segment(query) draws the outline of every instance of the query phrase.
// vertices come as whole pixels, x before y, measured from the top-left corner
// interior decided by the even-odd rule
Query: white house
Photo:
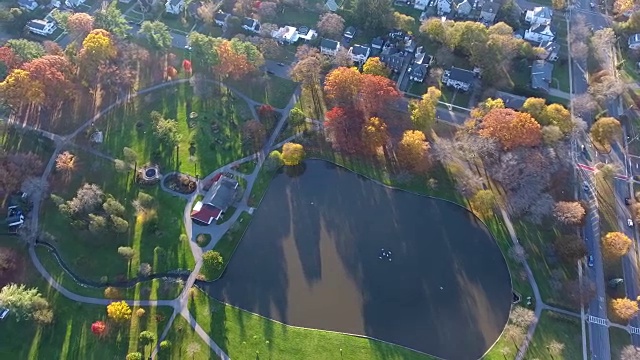
[[[355,45],[350,48],[348,52],[354,62],[358,62],[362,63],[366,61],[370,54],[370,48],[365,46],[359,45]]]
[[[532,10],[526,11],[525,17],[525,21],[533,25],[538,25],[540,24],[545,25],[549,25],[551,22],[553,13],[552,10],[547,7],[536,7]]]
[[[290,26],[286,26],[272,32],[272,37],[276,40],[282,43],[286,43],[291,44],[295,43],[298,39],[298,35],[297,28]]]
[[[76,8],[81,5],[85,3],[85,0],[65,0],[65,5],[68,7],[72,8]]]
[[[260,29],[260,23],[256,20],[252,18],[244,18],[242,22],[242,28],[248,31],[256,33],[259,33]]]
[[[640,48],[640,33],[639,33],[631,35],[628,39],[628,45],[629,49],[636,49]]]
[[[52,7],[57,9],[60,8],[61,4],[61,1],[59,0],[51,0],[50,3],[50,4]]]
[[[464,16],[468,16],[470,13],[472,9],[472,5],[470,4],[468,0],[465,0],[461,2],[456,6],[456,11],[458,15]]]
[[[474,72],[469,70],[453,67],[449,70],[445,71],[442,78],[442,82],[447,86],[452,87],[458,90],[464,91],[468,91],[471,87],[473,83],[475,76]]]
[[[350,40],[355,36],[356,32],[356,31],[355,27],[351,26],[350,26],[346,28],[343,34],[344,37]]]
[[[428,5],[429,4],[429,0],[416,0],[414,4],[414,8],[418,10],[424,11]]]
[[[438,0],[438,1],[436,5],[437,11],[437,15],[442,15],[449,14],[452,10],[453,5],[453,1],[451,0]]]
[[[230,15],[231,14],[228,14],[223,12],[219,12],[214,15],[214,20],[216,25],[221,26],[221,27],[225,25],[227,20]]]
[[[36,1],[32,0],[19,0],[18,2],[18,6],[23,9],[31,11],[37,8],[38,7],[38,3]]]
[[[32,33],[45,36],[50,35],[54,32],[57,28],[55,23],[37,19],[38,20],[30,20],[26,26],[28,30]]]
[[[184,0],[167,0],[165,4],[165,10],[167,13],[176,14],[180,14],[182,10],[183,12],[184,6]]]
[[[552,31],[549,25],[532,25],[530,29],[525,30],[524,39],[530,41],[536,42],[538,43],[554,41],[555,35]]]
[[[322,39],[320,43],[320,50],[322,54],[327,55],[335,56],[340,47],[340,43],[337,41],[329,39]]]

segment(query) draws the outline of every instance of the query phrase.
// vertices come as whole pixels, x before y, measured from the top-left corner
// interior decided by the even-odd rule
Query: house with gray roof
[[[550,86],[552,80],[553,64],[549,62],[542,60],[536,60],[533,64],[531,70],[531,87],[536,90],[542,90],[548,93]]]
[[[499,0],[489,0],[484,2],[481,8],[480,17],[480,21],[485,23],[494,24],[496,16],[502,4]]]
[[[337,41],[330,39],[325,39],[323,38],[320,43],[320,50],[322,54],[327,55],[335,56],[337,53],[340,47],[340,43]]]
[[[504,104],[505,108],[510,108],[516,110],[520,110],[526,101],[526,97],[521,96],[505,92],[500,91],[496,91],[494,98],[502,100]]]
[[[355,45],[350,48],[348,52],[352,59],[352,61],[357,62],[363,63],[367,60],[370,54],[370,48],[366,46],[359,45]]]
[[[391,71],[396,72],[400,72],[403,66],[405,58],[404,53],[400,52],[393,46],[389,46],[384,48],[382,53],[380,55],[380,59]]]
[[[553,13],[551,9],[547,7],[536,7],[532,10],[526,11],[525,16],[525,21],[533,25],[550,25],[552,20]]]
[[[226,176],[220,176],[219,178],[207,192],[202,200],[196,203],[191,213],[191,218],[196,222],[203,225],[209,225],[214,221],[220,219],[225,212],[233,203],[235,199],[238,183],[236,180]]]

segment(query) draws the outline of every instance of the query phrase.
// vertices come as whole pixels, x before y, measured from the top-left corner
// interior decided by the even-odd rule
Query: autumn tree
[[[564,235],[560,236],[556,239],[554,243],[554,247],[558,255],[569,265],[575,265],[578,260],[584,258],[587,254],[587,250],[585,242],[578,236],[574,234],[569,235]]]
[[[619,232],[608,232],[602,239],[603,253],[607,256],[611,258],[618,258],[624,256],[629,250],[632,243],[631,239],[623,233]]]
[[[546,108],[546,100],[542,98],[537,98],[531,97],[526,99],[521,109],[521,111],[529,114],[537,121],[541,123],[541,125],[547,125],[546,123],[542,123],[542,119]]]
[[[44,88],[42,84],[32,81],[28,71],[20,69],[14,69],[0,84],[0,96],[5,104],[14,110],[19,109],[21,105],[29,103],[37,105],[45,101]]]
[[[16,260],[18,256],[15,250],[8,248],[0,248],[0,276],[4,276],[14,270],[16,266]]]
[[[416,21],[414,17],[406,15],[396,11],[397,12],[393,12],[393,20],[394,28],[400,29],[408,32],[412,32]]]
[[[284,143],[282,150],[282,158],[284,165],[289,166],[294,166],[299,165],[304,158],[305,154],[303,146],[299,144],[295,143],[289,143]]]
[[[441,91],[435,87],[429,87],[420,101],[410,101],[409,108],[411,115],[411,119],[415,128],[425,133],[428,133],[436,122],[436,108],[441,95]]]
[[[339,106],[352,106],[355,102],[362,85],[362,79],[363,75],[355,68],[340,67],[328,73],[325,79],[324,87],[326,98]]]
[[[567,225],[579,225],[583,223],[586,212],[583,206],[580,202],[571,202],[561,201],[556,203],[553,212],[554,217],[560,222]]]
[[[107,305],[107,313],[108,317],[114,321],[119,323],[127,321],[131,319],[132,311],[128,304],[124,301],[117,302],[113,302]]]
[[[498,203],[494,193],[490,190],[480,190],[470,199],[473,209],[477,210],[481,214],[491,214]]]
[[[71,173],[76,167],[76,156],[68,151],[64,151],[64,152],[57,155],[55,162],[56,170],[67,174]]]
[[[339,15],[331,12],[327,12],[322,15],[316,26],[320,35],[329,38],[338,38],[343,34],[345,20]]]
[[[360,91],[358,95],[359,103],[361,110],[368,116],[380,115],[385,110],[389,108],[392,103],[396,102],[401,96],[400,92],[397,90],[395,82],[383,76],[364,74],[361,78],[361,84]]]
[[[13,314],[17,315],[17,320],[24,319],[32,319],[37,320],[38,312],[41,311],[49,311],[49,305],[46,299],[43,298],[37,288],[27,288],[24,284],[18,285],[13,283],[3,287],[0,291],[0,307],[7,309]]]
[[[368,148],[370,152],[375,154],[380,148],[387,144],[389,136],[386,123],[381,119],[377,117],[372,117],[365,121],[362,131],[362,143]]]
[[[413,171],[420,171],[424,170],[427,164],[427,159],[426,157],[430,146],[426,139],[425,134],[418,130],[406,130],[403,134],[402,138],[398,144],[396,154],[400,163],[406,168]]]
[[[376,75],[385,77],[389,75],[389,70],[384,63],[383,64],[379,57],[369,57],[366,61],[363,66],[363,73],[365,74]]]
[[[614,316],[623,321],[628,321],[634,317],[635,317],[639,310],[638,302],[634,300],[626,298],[621,298],[617,299],[612,299],[610,302],[610,308],[614,315]]]
[[[266,21],[274,19],[276,15],[277,9],[277,3],[268,1],[264,1],[259,3],[258,10],[258,16],[259,14],[261,20],[266,22]]]
[[[552,6],[554,10],[564,10],[567,6],[567,0],[552,0]]]
[[[280,151],[274,150],[269,153],[268,159],[265,162],[265,166],[271,171],[275,170],[281,167],[284,163],[282,159],[282,155]]]
[[[590,132],[592,139],[603,146],[608,146],[616,139],[621,136],[622,132],[621,125],[619,121],[611,117],[602,117],[595,122],[592,126]]]
[[[111,38],[111,34],[102,29],[95,29],[89,33],[82,43],[82,47],[79,53],[78,57],[80,61],[80,69],[85,79],[93,81],[98,79],[99,74],[98,69],[103,63],[112,59],[116,56],[117,50]]]
[[[104,194],[98,185],[86,183],[78,189],[75,197],[62,205],[66,206],[71,214],[86,214],[95,210],[102,202]]]
[[[67,22],[67,29],[73,37],[80,38],[81,41],[89,32],[93,30],[94,23],[94,19],[91,15],[84,13],[73,13],[68,17]]]
[[[470,114],[472,119],[482,119],[487,113],[493,109],[504,109],[505,107],[503,100],[499,98],[495,99],[491,98],[487,98],[482,102],[477,105],[474,109],[472,109]]]
[[[135,251],[133,248],[129,247],[121,246],[122,247],[118,247],[117,251],[119,255],[123,257],[126,261],[131,261],[135,255]]]
[[[138,308],[135,313],[136,315],[136,317],[140,318],[145,317],[143,316],[147,313],[146,312],[143,308]]]
[[[634,8],[634,0],[615,0],[613,4],[613,9],[614,13],[619,14],[621,14]]]
[[[364,117],[361,112],[351,107],[349,108],[335,107],[325,113],[325,127],[330,135],[333,147],[340,151],[351,154],[358,152],[362,149],[361,137],[361,133],[364,121]]]
[[[637,347],[633,345],[626,345],[621,351],[620,356],[620,360],[636,360],[640,359],[640,347]]]
[[[121,294],[119,289],[111,286],[109,286],[105,288],[104,293],[104,297],[108,299],[117,299],[121,297]]]
[[[214,24],[215,11],[218,7],[216,3],[210,2],[204,2],[198,7],[196,12],[198,17],[207,25],[210,26]]]
[[[542,138],[540,125],[527,113],[518,112],[511,109],[493,109],[483,118],[479,132],[481,136],[497,140],[506,151],[517,147],[530,147],[539,145]]]
[[[509,322],[515,326],[525,329],[528,329],[531,325],[531,324],[537,320],[537,318],[533,310],[520,306],[514,306],[510,314],[509,318]]]
[[[32,153],[15,153],[11,154],[0,154],[0,192],[7,193],[19,190],[26,179],[39,173],[42,164],[38,156]]]
[[[220,61],[214,66],[214,70],[224,77],[230,77],[234,79],[239,79],[247,75],[256,71],[264,62],[263,56],[255,45],[249,42],[239,40],[235,38],[231,40],[224,40],[218,44],[216,50]]]
[[[106,323],[102,321],[95,321],[91,326],[91,332],[95,335],[99,337],[101,337],[106,333],[107,329]]]
[[[138,33],[144,36],[147,41],[152,48],[161,51],[165,51],[171,47],[172,41],[172,37],[168,28],[167,25],[160,21],[146,21],[142,22],[140,29]]]
[[[253,150],[257,151],[263,147],[266,137],[266,129],[264,125],[259,121],[254,119],[246,122],[243,126],[243,130],[242,133],[245,140],[250,143]]]
[[[57,55],[45,55],[45,56],[35,59],[27,63],[23,64],[22,68],[28,72],[31,80],[36,87],[41,87],[45,98],[44,103],[50,105],[54,105],[66,99],[72,87],[71,79],[73,78],[75,71],[75,67],[66,57]]]
[[[536,119],[543,125],[553,125],[558,127],[564,134],[570,134],[574,127],[574,123],[571,115],[568,109],[566,109],[562,104],[553,103],[545,107],[540,119]]]

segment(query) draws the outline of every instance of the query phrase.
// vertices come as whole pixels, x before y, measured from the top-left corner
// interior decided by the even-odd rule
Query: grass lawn
[[[559,62],[555,62],[552,76],[553,78],[552,87],[558,88],[560,90],[568,93],[570,91],[570,87],[569,82],[570,82],[569,75],[568,63],[562,64]]]
[[[163,11],[161,16],[157,19],[166,24],[169,28],[183,32],[187,33],[190,32],[195,23],[195,17],[189,16],[184,16],[184,12],[178,15],[170,14]]]
[[[410,93],[414,95],[421,96],[426,93],[427,87],[428,89],[428,85],[426,82],[420,83],[412,81],[411,80],[409,87],[408,87],[406,92]]]
[[[547,311],[543,311],[525,358],[530,359],[553,359],[578,359],[582,358],[582,353],[581,326],[578,319],[570,318]],[[564,349],[558,354],[551,354],[547,348],[554,341],[564,345]]]
[[[288,6],[284,6],[284,8],[276,14],[276,19],[271,23],[278,24],[281,26],[293,26],[295,27],[306,26],[312,29],[317,28],[316,25],[319,19],[321,14],[312,10],[297,8]]]
[[[235,170],[244,174],[252,174],[257,164],[256,160],[252,160],[243,163],[239,165],[235,168]]]
[[[401,347],[359,337],[315,330],[291,327],[215,301],[203,293],[198,291],[194,298],[189,304],[190,310],[201,326],[212,338],[232,359],[306,359],[311,360],[340,359],[341,354],[344,359],[365,360],[383,359],[388,360],[424,360],[433,359],[426,355],[411,351]]]
[[[621,359],[620,354],[623,348],[627,345],[631,345],[631,338],[628,332],[624,330],[614,327],[610,327],[609,330],[611,350],[611,359]]]
[[[247,79],[239,81],[231,80],[226,81],[227,84],[256,102],[268,104],[276,108],[280,109],[285,107],[289,101],[298,84],[290,80],[270,75],[251,79]]]
[[[220,277],[224,271],[228,263],[232,257],[251,220],[251,215],[246,212],[243,212],[238,218],[237,222],[233,224],[229,230],[216,244],[213,250],[219,252],[223,258],[224,264],[222,268],[209,274],[210,280],[216,279]]]
[[[157,359],[164,360],[182,359],[195,360],[202,360],[217,359],[217,355],[213,351],[201,338],[190,325],[184,317],[177,315],[166,338],[172,345],[168,351],[160,351]],[[192,356],[186,357],[188,347],[195,350]]]
[[[471,96],[470,92],[462,92],[451,89],[447,87],[443,87],[440,89],[442,93],[441,101],[462,107],[466,108],[468,107]]]
[[[105,193],[110,194],[126,208],[122,217],[129,222],[129,231],[120,235],[107,230],[102,233],[96,234],[74,228],[66,217],[60,213],[51,199],[44,201],[41,222],[44,229],[55,237],[54,244],[69,267],[75,272],[90,280],[99,281],[104,275],[113,280],[119,278],[130,278],[136,276],[140,263],[150,263],[153,271],[157,273],[177,269],[188,269],[193,267],[194,262],[188,243],[179,241],[180,235],[184,232],[181,220],[186,202],[161,190],[158,185],[143,188],[131,182],[130,174],[115,173],[112,162],[86,153],[74,150],[77,160],[77,169],[68,178],[63,174],[55,174],[49,179],[52,184],[51,191],[66,200],[71,199],[79,187],[86,182],[99,185]],[[157,206],[143,215],[136,215],[132,203],[140,190],[154,197]],[[117,252],[118,246],[130,246],[136,250],[136,254],[129,265]],[[163,250],[154,250],[160,246]]]
[[[203,176],[225,164],[249,154],[249,150],[243,147],[241,135],[242,124],[253,117],[246,103],[226,89],[213,84],[211,91],[220,91],[220,94],[197,97],[192,87],[185,83],[172,88],[158,91],[144,97],[136,98],[133,102],[121,107],[96,124],[97,128],[104,131],[104,142],[102,151],[116,158],[122,157],[124,147],[130,147],[138,153],[140,164],[150,162],[158,164],[162,173],[178,170],[184,173]],[[152,111],[159,111],[165,118],[177,120],[180,137],[178,147],[178,157],[176,163],[176,148],[162,145],[154,134],[149,115]],[[194,120],[189,118],[193,111],[198,115]]]

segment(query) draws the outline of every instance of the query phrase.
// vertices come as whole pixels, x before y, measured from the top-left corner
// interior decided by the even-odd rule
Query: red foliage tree
[[[19,64],[19,60],[14,53],[12,49],[6,46],[2,46],[4,47],[0,47],[0,62],[3,63],[6,68],[6,73],[10,72],[10,70],[14,68]]]
[[[541,131],[541,126],[532,118],[530,114],[520,112],[510,109],[493,109],[482,118],[481,128],[478,133],[484,137],[492,138],[496,140],[502,145],[505,150],[508,150],[519,147],[531,147],[540,144],[542,138]]]
[[[72,85],[69,78],[74,73],[74,66],[65,57],[56,55],[47,55],[43,57],[35,59],[27,63],[23,64],[22,68],[29,72],[30,79],[42,84],[45,96],[45,102],[50,105],[58,102],[64,100]]]
[[[356,68],[350,67],[338,67],[326,76],[325,81],[324,88],[327,99],[331,100],[335,105],[343,107],[353,105],[362,86],[362,75]]]
[[[361,138],[361,134],[364,122],[364,118],[361,112],[355,109],[351,108],[334,107],[325,114],[326,119],[325,126],[329,130],[333,140],[334,147],[341,151],[348,153],[355,153],[363,149]]]
[[[369,116],[379,115],[382,110],[388,107],[391,102],[396,101],[402,96],[396,88],[396,83],[387,78],[379,75],[364,74],[361,78],[361,83],[359,95],[359,99],[361,108],[366,115]]]
[[[91,326],[91,332],[95,335],[100,337],[104,335],[107,329],[106,323],[102,321],[95,321]]]
[[[178,72],[177,71],[173,66],[168,66],[166,72],[168,78],[173,79],[177,76]]]
[[[182,61],[182,66],[186,73],[190,74],[192,71],[192,62],[186,59]]]

